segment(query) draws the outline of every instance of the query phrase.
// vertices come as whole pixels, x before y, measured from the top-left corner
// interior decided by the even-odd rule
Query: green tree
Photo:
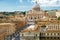
[[[59,15],[58,20],[60,20],[60,16]]]
[[[20,13],[23,14],[25,17],[26,11]]]

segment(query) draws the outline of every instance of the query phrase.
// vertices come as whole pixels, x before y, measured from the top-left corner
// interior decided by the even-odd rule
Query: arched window
[[[49,35],[49,33],[46,34]]]

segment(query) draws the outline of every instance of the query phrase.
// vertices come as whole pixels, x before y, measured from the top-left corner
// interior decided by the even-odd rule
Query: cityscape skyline
[[[0,12],[3,11],[1,12],[6,11],[26,11],[31,9],[35,3],[36,0],[0,0]],[[37,0],[37,1],[40,6],[42,10],[60,10],[60,1],[58,0]]]
[[[1,3],[0,8],[0,12],[1,10],[0,15],[0,40],[59,40],[60,38],[60,6],[59,2],[60,2],[59,0],[52,0],[54,1],[50,0],[18,0],[20,1],[16,0],[0,0],[0,5]]]

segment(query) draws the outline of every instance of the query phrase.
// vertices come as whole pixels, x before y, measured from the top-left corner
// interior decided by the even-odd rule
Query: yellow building
[[[0,29],[0,40],[5,40],[6,32],[5,31]]]
[[[15,33],[16,28],[15,30],[15,24],[11,23],[0,23],[0,40],[5,40],[5,39],[7,36],[12,34]]]

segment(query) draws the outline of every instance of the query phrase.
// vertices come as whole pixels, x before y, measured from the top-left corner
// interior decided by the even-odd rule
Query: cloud
[[[23,0],[18,0],[21,2],[23,2]]]
[[[47,6],[60,6],[60,0],[27,0],[25,0],[29,2],[30,1],[31,3],[35,3],[36,1],[41,5],[39,6],[44,6],[42,7]],[[23,2],[23,0],[18,0],[21,2],[19,3]]]
[[[36,1],[42,6],[60,6],[60,0],[32,0],[33,3],[37,2]]]

